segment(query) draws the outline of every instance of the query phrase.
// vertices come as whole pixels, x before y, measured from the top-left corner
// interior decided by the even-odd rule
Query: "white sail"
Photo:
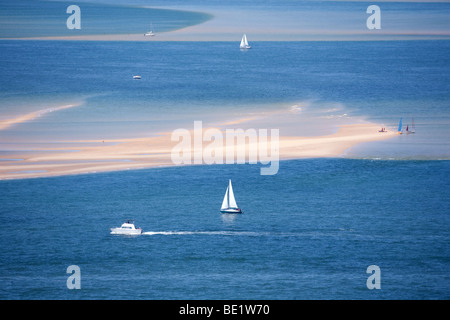
[[[231,180],[229,180],[229,184],[227,187],[221,208],[221,213],[232,213],[230,214],[238,213],[242,213],[242,210],[238,207],[235,199],[233,190]]]
[[[227,188],[223,201],[221,208],[221,210],[227,209],[229,205],[228,202],[228,188]]]
[[[146,36],[153,36],[155,35],[153,31],[153,26],[151,22],[151,26],[150,31],[147,32],[143,35]]]
[[[229,193],[229,208],[238,208],[237,204],[236,203],[232,187],[231,180],[229,180],[228,195]]]
[[[252,47],[250,46],[249,45],[247,39],[246,34],[244,34],[241,40],[240,47],[242,49],[248,49]]]
[[[245,42],[246,38],[245,34],[242,38],[240,45],[241,48],[244,48],[245,46]]]

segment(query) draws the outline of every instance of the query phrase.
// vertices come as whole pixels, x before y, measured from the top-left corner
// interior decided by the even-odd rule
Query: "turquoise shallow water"
[[[259,176],[259,165],[196,166],[180,168],[171,168],[0,182],[1,219],[0,282],[0,298],[5,299],[376,299],[448,299],[450,293],[449,262],[449,179],[450,167],[448,161],[389,161],[326,159],[313,159],[281,162],[279,174],[272,176]],[[224,216],[218,212],[229,178],[232,179],[237,202],[246,213],[236,216]],[[146,234],[135,237],[109,235],[109,228],[119,226],[125,219],[134,219]],[[369,290],[366,286],[368,265],[378,265],[381,270],[381,290]],[[66,268],[77,264],[81,270],[81,290],[68,290]]]

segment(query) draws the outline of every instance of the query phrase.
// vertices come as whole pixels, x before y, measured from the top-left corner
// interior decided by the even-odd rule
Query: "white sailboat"
[[[153,31],[153,27],[151,23],[151,26],[150,31],[147,32],[143,35],[146,36],[154,36],[155,35]]]
[[[408,133],[406,134],[411,134],[415,133],[415,131],[414,118],[412,118],[412,125],[410,129],[407,125],[406,131]]]
[[[244,34],[241,41],[240,45],[240,49],[250,49],[251,47],[248,43],[247,39],[246,34]]]
[[[242,213],[242,210],[237,206],[234,195],[232,187],[231,180],[229,180],[229,184],[226,191],[221,208],[221,213]]]

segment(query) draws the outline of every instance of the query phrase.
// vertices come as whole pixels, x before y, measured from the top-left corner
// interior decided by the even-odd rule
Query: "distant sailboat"
[[[401,117],[399,124],[398,131],[397,132],[398,134],[402,134],[402,119]]]
[[[246,34],[244,34],[241,41],[240,45],[240,49],[250,49],[251,47],[248,43],[247,39]]]
[[[242,213],[242,210],[237,206],[234,195],[232,187],[231,180],[229,180],[229,184],[226,191],[221,208],[221,213]]]
[[[143,35],[146,36],[154,36],[155,35],[153,31],[153,27],[151,23],[151,26],[150,31],[147,32]]]
[[[407,134],[411,134],[415,133],[415,131],[414,118],[412,118],[412,124],[410,129],[409,130],[408,125],[406,129]]]

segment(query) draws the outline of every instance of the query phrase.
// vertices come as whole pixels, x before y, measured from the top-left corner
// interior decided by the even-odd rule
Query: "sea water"
[[[159,8],[144,8],[130,5],[126,2],[116,5],[111,5],[107,3],[97,3],[93,1],[79,5],[81,21],[79,29],[72,29],[67,27],[67,21],[74,11],[67,9],[73,2],[55,1],[43,1],[21,0],[19,1],[1,1],[0,6],[0,38],[17,38],[59,36],[121,34],[144,34],[153,27],[153,31],[166,32],[186,27],[207,21],[213,16],[200,12],[191,12],[172,9],[168,10]]]
[[[72,104],[76,107],[50,113],[24,125],[13,126],[0,133],[1,142],[11,142],[100,140],[149,136],[179,128],[192,129],[194,120],[202,120],[208,125],[218,125],[227,121],[254,117],[272,111],[290,113],[291,119],[282,123],[270,124],[270,117],[267,126],[277,126],[281,135],[316,135],[334,133],[340,124],[356,123],[362,120],[374,122],[395,131],[402,117],[404,130],[414,122],[418,134],[398,137],[381,144],[391,150],[385,154],[382,147],[377,147],[383,158],[449,159],[450,118],[448,113],[449,101],[448,89],[450,41],[415,41],[275,42],[256,42],[253,50],[241,52],[235,43],[228,42],[153,42],[51,41],[1,41],[0,114],[2,120],[46,108]],[[377,157],[369,151],[363,150],[355,156]],[[142,80],[132,80],[135,74],[141,75]]]
[[[250,165],[222,165],[151,169],[25,180],[1,181],[1,203],[0,298],[5,299],[434,299],[449,299],[449,183],[450,165],[448,161],[400,161],[332,159],[282,161],[278,175],[260,177],[258,167]],[[228,179],[232,179],[237,202],[245,213],[240,215],[226,215],[219,212]],[[109,229],[133,218],[137,226],[143,228],[144,234],[134,237],[111,235]],[[381,289],[369,290],[366,283],[370,274],[366,273],[369,265],[377,265],[381,271]],[[73,264],[80,268],[80,290],[69,290],[65,284],[69,276],[65,270]]]
[[[214,124],[276,111],[291,112],[291,120],[276,124],[281,134],[315,135],[334,133],[338,124],[373,122],[394,131],[401,117],[405,126],[414,117],[416,131],[415,135],[402,135],[386,141],[361,145],[346,151],[345,158],[282,161],[277,175],[260,177],[260,165],[223,165],[162,168],[23,180],[0,181],[0,299],[445,299],[449,299],[449,138],[449,42],[444,40],[410,41],[371,41],[253,42],[251,50],[243,52],[238,49],[238,42],[173,42],[19,41],[5,40],[0,42],[0,120],[52,107],[70,104],[78,105],[0,131],[0,154],[10,160],[41,147],[72,145],[74,153],[83,144],[79,141],[150,136],[180,128],[192,129],[194,119]],[[243,215],[222,215],[219,211],[228,180],[232,179],[237,202],[244,211]],[[127,219],[134,219],[145,234],[135,237],[111,236],[109,228],[118,226]],[[68,290],[66,269],[73,264],[81,269],[81,290]],[[376,264],[381,270],[381,289],[369,290],[367,267]],[[132,80],[135,74],[142,75],[142,80]],[[275,124],[267,120],[267,130]]]
[[[415,116],[416,134],[397,137],[367,151],[369,156],[356,149],[348,151],[368,160],[318,159],[281,162],[278,175],[267,177],[259,176],[259,165],[194,166],[0,182],[1,251],[0,296],[4,299],[108,299],[267,299],[449,299],[449,195],[449,161],[419,161],[419,159],[448,159],[448,46],[447,41],[350,43],[257,43],[252,51],[242,53],[231,43],[214,43],[206,48],[201,43],[122,43],[2,41],[2,112],[20,114],[22,110],[33,110],[34,100],[40,106],[81,101],[81,106],[52,113],[32,121],[2,131],[2,154],[9,158],[17,158],[10,151],[23,143],[27,149],[43,140],[53,142],[111,137],[150,135],[162,129],[182,127],[190,128],[191,121],[243,115],[273,108],[304,107],[304,116],[316,108],[315,118],[322,114],[331,119],[348,114],[351,121],[360,116],[395,128],[400,117]],[[233,180],[237,201],[246,213],[233,217],[219,214],[219,208],[229,178]],[[132,238],[109,235],[109,228],[119,226],[125,219],[134,219],[146,234]],[[369,290],[366,285],[368,265],[378,265],[381,270],[381,290]],[[66,268],[76,264],[81,270],[81,290],[68,290]],[[141,81],[133,81],[131,75],[137,71],[144,77]],[[138,62],[148,56],[147,64]],[[370,51],[372,59],[364,57]]]

